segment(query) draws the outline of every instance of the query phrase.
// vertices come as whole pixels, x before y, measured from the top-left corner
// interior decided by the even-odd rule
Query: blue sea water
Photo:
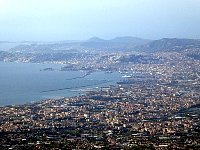
[[[94,72],[90,74],[84,78],[74,78],[83,76],[87,72],[79,71],[58,71],[63,66],[60,64],[41,64],[27,63],[5,62],[0,62],[0,106],[19,104],[23,104],[44,99],[51,98],[69,97],[72,96],[79,95],[80,93],[79,89],[84,89],[88,87],[97,87],[106,86],[112,84],[114,84],[121,79],[121,75],[116,72],[111,73],[99,72]],[[40,71],[50,67],[56,70],[53,71]],[[105,83],[105,80],[110,81],[110,82]]]

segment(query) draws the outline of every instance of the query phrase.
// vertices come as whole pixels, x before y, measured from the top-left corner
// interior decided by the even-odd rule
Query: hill
[[[47,52],[64,51],[77,50],[75,51],[90,50],[108,50],[106,51],[115,50],[133,50],[136,46],[140,46],[144,44],[146,44],[151,41],[150,40],[133,37],[117,37],[113,39],[109,40],[102,39],[97,37],[93,37],[85,41],[75,41],[69,42],[71,41],[66,41],[51,43],[43,43],[25,44],[19,45],[12,49],[13,52],[17,51],[24,52],[35,52],[33,51],[42,52]]]
[[[127,36],[128,37],[117,37],[113,39],[109,40],[100,39],[95,37],[96,38],[92,38],[80,44],[80,46],[85,48],[88,49],[105,50],[129,50],[133,49],[137,46],[140,46],[144,44],[146,44],[151,41],[150,40]]]
[[[183,51],[187,49],[195,49],[200,48],[200,40],[196,39],[185,39],[169,38],[162,38],[164,39],[156,40],[155,40],[144,45],[137,47],[137,49],[144,50],[149,52],[164,51],[174,51],[178,52]]]

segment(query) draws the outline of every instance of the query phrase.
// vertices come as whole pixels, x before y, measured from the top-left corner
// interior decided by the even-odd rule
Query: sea
[[[97,89],[101,87],[105,87],[110,85],[114,85],[121,80],[121,74],[117,72],[108,73],[100,71],[91,72],[87,75],[88,71],[61,71],[62,64],[44,63],[28,63],[6,62],[0,62],[0,106],[13,105],[31,103],[42,100],[47,99],[58,99],[62,97],[68,97],[77,96],[84,93],[85,90],[92,89]],[[45,68],[53,68],[51,69],[45,70]]]

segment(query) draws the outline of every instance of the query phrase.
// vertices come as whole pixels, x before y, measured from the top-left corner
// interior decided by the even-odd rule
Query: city
[[[181,149],[200,149],[200,134],[200,116],[199,99],[200,95],[199,91],[200,85],[200,61],[191,58],[182,53],[172,52],[164,52],[147,55],[142,55],[114,53],[104,56],[101,64],[93,56],[92,61],[85,63],[83,59],[76,65],[70,67],[64,67],[63,70],[70,69],[74,70],[78,69],[89,70],[118,71],[124,76],[124,80],[119,82],[115,85],[106,87],[99,87],[88,91],[83,95],[73,97],[57,99],[49,99],[33,103],[21,105],[6,106],[0,108],[0,127],[1,145],[3,149],[8,148],[17,149],[26,148],[47,149],[52,148],[75,149],[132,149],[136,148],[145,149],[164,149],[162,148],[172,149],[176,148]],[[118,61],[124,58],[131,61]],[[74,59],[73,65],[79,61]],[[134,57],[134,61],[128,58]],[[137,62],[135,57],[139,57]]]
[[[0,150],[200,150],[200,27],[200,0],[194,0],[0,0]]]

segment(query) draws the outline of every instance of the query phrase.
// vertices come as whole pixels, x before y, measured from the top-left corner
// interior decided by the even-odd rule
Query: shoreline
[[[90,71],[82,70],[77,71],[79,72],[83,72],[80,74],[70,73],[74,75],[72,75],[67,76],[68,72],[74,72],[74,70],[71,71],[67,70],[69,71],[60,71],[61,73],[58,77],[58,78],[63,77],[59,80],[60,86],[55,86],[48,86],[44,88],[40,88],[40,85],[34,85],[38,83],[40,84],[44,82],[40,82],[40,80],[43,80],[43,76],[41,79],[39,78],[33,78],[35,81],[33,86],[39,88],[34,91],[35,92],[30,93],[27,91],[29,86],[25,89],[17,89],[19,90],[17,94],[18,95],[14,95],[16,94],[13,88],[2,87],[2,94],[0,100],[0,107],[13,106],[23,105],[44,100],[47,99],[56,99],[53,97],[64,97],[68,98],[70,97],[79,96],[81,90],[81,94],[85,94],[84,90],[87,88],[94,88],[97,86],[99,87],[112,85],[116,85],[116,82],[121,79],[121,75],[115,75],[119,72],[113,72],[114,74],[108,74],[104,71],[96,70],[88,70]],[[26,73],[26,69],[30,70],[33,64],[34,66],[34,70],[37,70],[35,74],[40,76],[40,69],[43,68],[48,67],[48,65],[49,64],[42,66],[46,63],[38,63],[12,62],[8,62],[0,61],[0,63],[3,65],[1,66],[7,70],[12,70],[12,66],[16,66],[18,68],[19,65],[19,69],[15,70],[17,71],[18,77],[21,75],[20,71],[25,71]],[[33,75],[29,77],[29,73],[24,77],[16,78],[17,79],[11,78],[12,80],[8,83],[7,84],[8,77],[6,81],[5,79],[4,81],[2,77],[2,82],[5,81],[4,85],[8,84],[13,86],[17,86],[16,83],[21,82],[21,79],[25,79],[32,78],[29,80],[33,80],[32,79]],[[90,79],[90,78],[86,76],[91,76],[91,78],[95,80],[95,81],[88,81],[81,82],[82,81],[81,79],[84,78]],[[75,79],[79,79],[81,80],[76,82],[80,82],[82,83],[79,84],[83,86],[77,86],[72,83],[77,80]],[[53,74],[54,70],[53,72],[49,71],[47,71],[46,75]],[[6,77],[6,74],[4,70],[2,70],[2,75]],[[67,80],[73,80],[75,81],[70,81],[69,85]],[[52,63],[50,64],[49,65],[50,67],[55,64]],[[25,80],[24,85],[24,86],[27,85]],[[59,65],[58,67],[63,65],[57,64],[54,65]],[[58,87],[58,89],[54,89],[54,87]],[[46,83],[51,82],[51,80],[48,80],[50,81],[44,83]],[[66,73],[61,74],[62,72],[66,72]],[[66,76],[70,77],[66,79]],[[73,76],[77,76],[76,75],[78,76],[73,78]],[[35,80],[39,80],[39,82],[38,82]],[[66,85],[70,87],[65,87]],[[48,87],[50,88],[48,91]],[[11,94],[7,93],[11,92]],[[57,74],[56,72],[55,75]]]
[[[35,100],[25,103],[20,104],[16,104],[2,105],[4,106],[0,105],[0,108],[9,107],[15,107],[28,105],[32,105],[43,102],[43,101],[52,100],[58,100],[58,101],[64,98],[71,98],[83,96],[87,96],[85,95],[87,91],[87,90],[85,91],[82,89],[82,91],[81,90],[81,89],[76,91],[79,92],[80,92],[80,90],[83,94],[81,95],[75,94],[77,95],[71,96],[60,96],[57,98],[53,98],[53,95],[52,98],[46,98],[39,100]],[[71,90],[80,88],[88,88],[91,86],[100,85],[106,83],[113,82],[111,80],[105,81],[101,83],[99,83],[83,86],[68,88],[66,88],[54,90],[45,91],[41,91],[42,93],[46,93],[56,91],[60,91],[68,89]],[[94,89],[93,87],[92,90]]]

